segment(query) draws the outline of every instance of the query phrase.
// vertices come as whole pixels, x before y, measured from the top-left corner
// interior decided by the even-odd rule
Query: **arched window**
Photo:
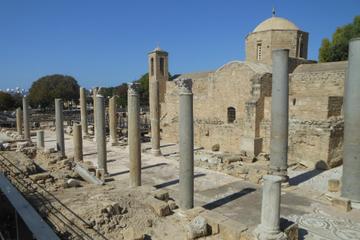
[[[228,123],[233,123],[236,119],[236,111],[234,107],[228,107],[227,110],[227,115]]]
[[[150,73],[152,77],[154,74],[154,58],[151,58],[150,66],[151,70],[150,68],[151,73]]]

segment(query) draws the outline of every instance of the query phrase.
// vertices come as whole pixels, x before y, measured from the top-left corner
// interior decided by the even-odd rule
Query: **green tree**
[[[62,98],[64,101],[69,100],[79,100],[79,86],[77,82],[73,77],[59,74],[54,75],[50,75],[42,77],[33,83],[29,91],[29,97],[30,105],[34,107],[40,106],[42,108],[50,107],[54,105],[54,98]]]
[[[124,83],[119,86],[116,87],[116,93],[114,93],[118,96],[117,101],[117,105],[119,106],[126,107],[127,105],[127,93],[128,87],[126,83]]]
[[[348,59],[348,45],[351,38],[360,37],[360,16],[356,16],[353,21],[354,22],[341,27],[338,27],[335,32],[332,36],[332,41],[326,38],[322,40],[322,44],[319,50],[319,62],[343,61]]]
[[[0,111],[11,110],[15,108],[15,101],[11,94],[4,92],[0,91]]]
[[[149,104],[149,74],[147,73],[143,75],[139,79],[134,82],[137,82],[139,85],[139,89],[138,89],[140,101],[140,105],[143,106],[148,106]]]

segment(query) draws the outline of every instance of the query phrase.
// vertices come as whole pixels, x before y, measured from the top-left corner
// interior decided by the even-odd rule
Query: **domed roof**
[[[299,30],[299,29],[295,24],[288,20],[284,18],[278,17],[273,17],[267,19],[259,24],[253,31],[253,32],[257,32],[271,30]]]

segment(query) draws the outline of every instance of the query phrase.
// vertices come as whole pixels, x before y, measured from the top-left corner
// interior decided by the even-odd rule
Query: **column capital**
[[[138,95],[138,84],[136,83],[128,83],[128,94],[131,95]]]
[[[177,80],[175,81],[177,82],[175,82],[179,89],[179,93],[182,94],[191,94],[192,92],[192,79],[188,78],[181,78]]]

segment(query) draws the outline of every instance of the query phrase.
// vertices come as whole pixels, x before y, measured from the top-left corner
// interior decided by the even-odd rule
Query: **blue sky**
[[[80,85],[87,87],[100,86],[114,86],[137,79],[147,71],[147,53],[159,44],[161,48],[169,52],[169,69],[172,74],[186,72],[213,70],[231,60],[244,58],[244,39],[260,22],[271,16],[272,7],[275,6],[277,16],[284,17],[292,21],[303,30],[310,33],[309,59],[317,59],[318,51],[322,38],[331,36],[337,27],[352,22],[354,16],[360,14],[360,0],[304,0],[300,1],[270,0],[247,1],[233,0],[135,0],[131,1],[91,0],[0,0],[0,88],[29,88],[33,81],[44,75],[59,73],[75,76]]]

